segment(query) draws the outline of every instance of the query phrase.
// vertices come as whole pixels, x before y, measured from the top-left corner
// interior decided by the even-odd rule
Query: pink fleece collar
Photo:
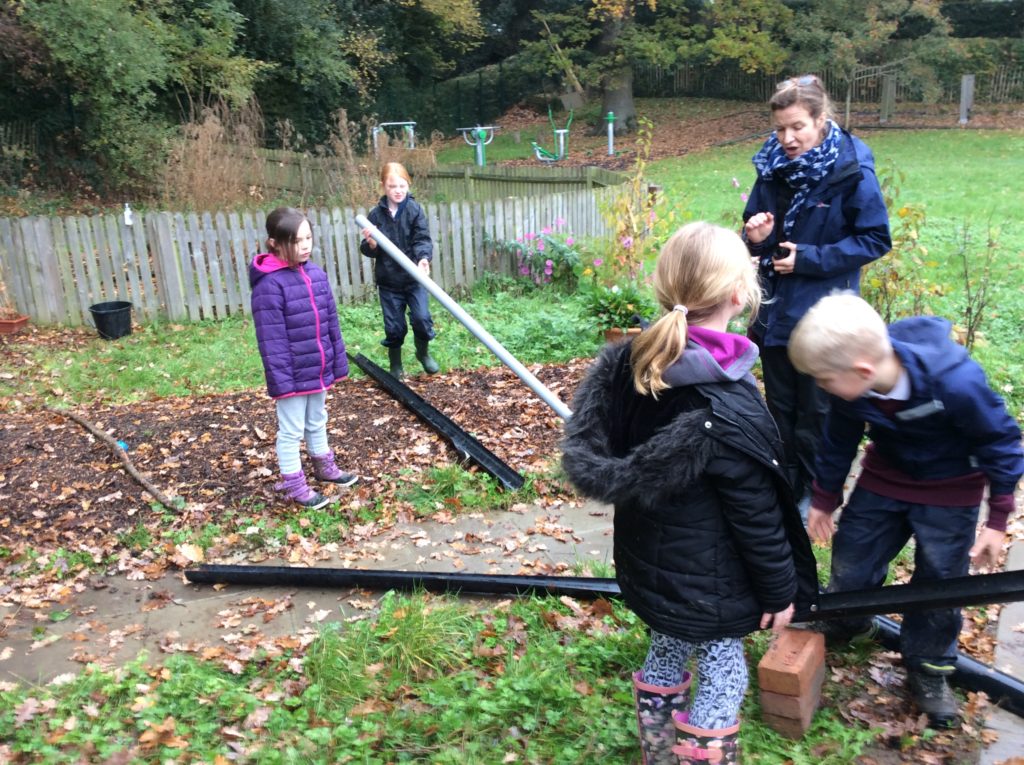
[[[723,369],[728,367],[747,352],[752,342],[748,338],[729,332],[721,332],[704,327],[691,325],[687,329],[689,338],[710,353],[712,357]]]
[[[264,273],[270,273],[279,270],[292,267],[287,262],[281,259],[275,253],[262,253],[257,255],[254,260],[254,267],[258,270]]]

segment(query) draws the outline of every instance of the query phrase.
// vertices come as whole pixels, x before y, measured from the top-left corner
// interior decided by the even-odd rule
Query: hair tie
[[[673,305],[673,311],[677,311],[682,313],[684,317],[688,314],[688,310],[686,306],[681,304]]]

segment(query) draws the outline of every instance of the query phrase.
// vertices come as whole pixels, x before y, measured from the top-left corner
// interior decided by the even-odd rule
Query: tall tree
[[[6,5],[2,26],[13,41],[32,41],[34,54],[14,67],[13,89],[33,92],[33,106],[44,103],[46,111],[34,110],[33,117],[48,126],[60,151],[53,162],[75,162],[74,172],[91,174],[90,180],[99,190],[142,189],[150,184],[164,155],[165,141],[178,117],[178,100],[224,98],[237,102],[248,99],[261,64],[238,55],[235,45],[243,21],[228,0],[89,0],[15,0]]]
[[[571,73],[589,89],[600,92],[603,112],[615,112],[617,133],[631,128],[635,121],[632,74],[633,66],[639,62],[665,66],[697,61],[715,63],[725,60],[737,61],[747,72],[776,70],[786,58],[782,31],[793,14],[778,0],[604,0],[589,0],[589,5],[576,4],[558,11],[536,14],[545,26],[544,40],[530,46],[551,73]]]
[[[900,66],[920,78],[930,77],[927,69],[914,67],[913,56],[903,54],[896,38],[901,27],[912,27],[921,33],[914,45],[918,54],[948,43],[949,25],[941,11],[942,0],[809,0],[805,0],[798,5],[790,33],[794,48],[794,62],[805,71],[819,71],[830,68],[838,72],[845,87],[848,122],[850,101],[854,85],[860,78],[882,74],[884,64],[894,71]]]

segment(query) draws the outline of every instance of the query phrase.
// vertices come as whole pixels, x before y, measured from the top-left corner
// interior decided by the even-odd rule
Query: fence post
[[[896,85],[896,77],[892,74],[885,74],[882,80],[881,107],[879,122],[885,125],[889,120],[894,112]]]
[[[965,126],[968,122],[971,110],[973,107],[974,98],[975,78],[975,74],[964,74],[961,80],[961,91],[960,106],[959,123],[961,127]]]

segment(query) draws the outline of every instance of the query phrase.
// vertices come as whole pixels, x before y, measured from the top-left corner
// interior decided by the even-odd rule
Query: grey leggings
[[[713,730],[729,727],[737,722],[740,707],[748,686],[748,668],[744,654],[742,638],[728,638],[699,642],[691,642],[672,637],[652,630],[650,647],[643,669],[644,681],[650,684],[665,687],[672,687],[682,682],[686,668],[692,658],[696,658],[695,684],[696,690],[690,710],[689,723],[696,727]]]

